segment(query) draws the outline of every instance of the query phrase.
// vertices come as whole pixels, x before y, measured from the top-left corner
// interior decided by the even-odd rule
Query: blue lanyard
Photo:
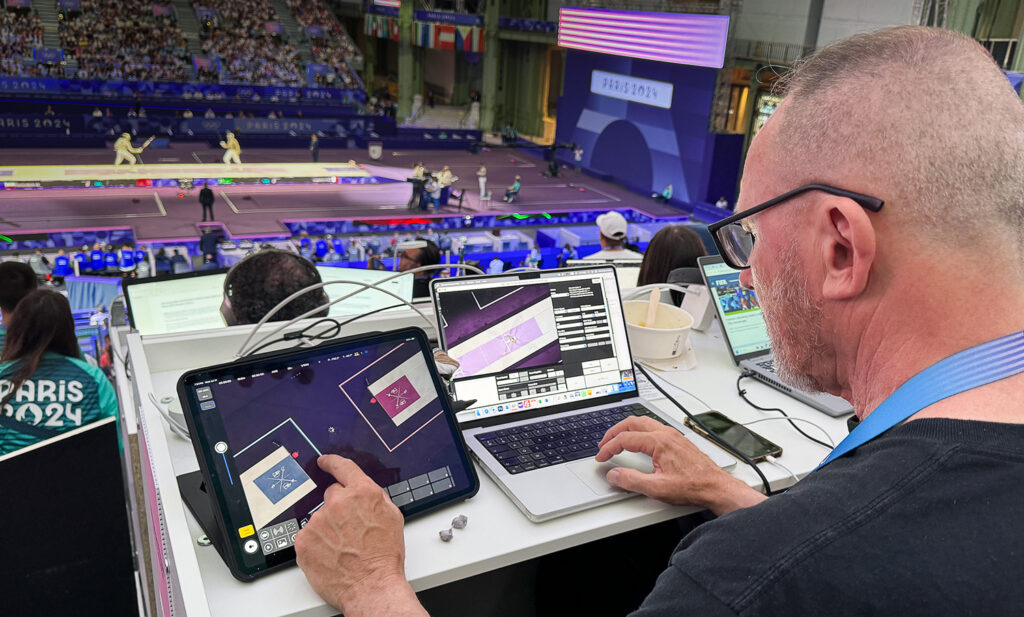
[[[925,408],[948,397],[1024,372],[1024,331],[1011,334],[956,353],[927,368],[910,379],[888,397],[847,436],[818,467],[818,469],[875,438]]]

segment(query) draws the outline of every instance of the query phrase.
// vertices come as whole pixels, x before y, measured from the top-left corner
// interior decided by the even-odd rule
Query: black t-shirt
[[[683,539],[653,590],[633,617],[698,616],[894,615],[898,617],[953,615],[1021,615],[1024,607],[1024,425],[1018,425],[925,418],[903,424],[807,477],[785,494],[778,495],[757,506],[739,510],[700,526]]]

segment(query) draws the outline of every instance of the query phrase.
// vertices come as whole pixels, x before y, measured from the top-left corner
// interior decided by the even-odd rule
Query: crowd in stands
[[[299,63],[299,54],[295,47],[278,35],[268,31],[266,24],[270,22],[279,22],[279,18],[267,0],[246,1],[242,0],[192,0],[193,7],[214,9],[217,13],[214,19],[203,22],[202,47],[207,56],[217,59],[220,65],[219,82],[299,87],[308,84]],[[200,79],[213,80],[212,71],[201,72]]]
[[[172,16],[157,16],[154,12],[154,4],[146,0],[81,0],[81,11],[63,13],[59,25],[61,43],[68,55],[74,58],[78,67],[77,77],[82,79],[95,78],[161,81],[183,81],[188,79],[190,62],[183,33]]]
[[[24,59],[33,59],[33,48],[43,45],[43,30],[38,16],[30,12],[9,10],[0,11],[0,62],[0,74],[19,76],[47,76],[51,67],[41,64],[25,64]]]
[[[280,17],[266,0],[191,0],[193,9],[212,9],[212,19],[200,10],[202,51],[212,61],[193,64],[184,35],[169,5],[155,4],[147,0],[81,0],[81,10],[60,9],[58,24],[60,43],[72,65],[32,64],[33,48],[43,46],[43,28],[37,14],[23,9],[0,11],[0,74],[28,77],[53,76],[134,81],[225,83],[296,87],[312,86],[349,89],[361,87],[347,60],[360,54],[354,43],[321,0],[288,0],[289,7],[302,26],[318,26],[324,35],[311,38],[311,61],[325,66],[328,70],[307,72],[298,50],[278,32],[272,32],[267,23],[280,23]]]
[[[354,43],[321,0],[287,0],[287,4],[298,22],[303,26],[316,26],[322,28],[323,36],[313,38],[311,47],[314,61],[328,66],[332,72],[314,75],[315,85],[325,87],[352,88],[358,83],[346,60],[359,55]]]

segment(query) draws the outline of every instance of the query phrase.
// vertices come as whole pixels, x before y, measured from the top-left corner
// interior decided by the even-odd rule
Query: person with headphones
[[[228,326],[257,323],[280,302],[292,294],[306,287],[323,282],[319,273],[311,262],[297,254],[277,249],[265,249],[250,255],[233,266],[227,274],[224,283],[224,298],[220,311]],[[270,321],[287,321],[323,305],[324,309],[313,316],[326,317],[329,310],[325,305],[329,302],[326,292],[321,288],[298,297],[275,314]]]

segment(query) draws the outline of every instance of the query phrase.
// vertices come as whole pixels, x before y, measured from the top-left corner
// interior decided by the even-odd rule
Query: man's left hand
[[[386,496],[382,488],[365,475],[353,461],[336,455],[325,455],[318,460],[318,467],[334,476],[338,482],[329,486],[324,495],[324,504],[297,535],[295,543],[298,563],[314,590],[332,606],[350,616],[379,614],[400,615],[424,615],[404,575],[405,552],[402,513]]]

